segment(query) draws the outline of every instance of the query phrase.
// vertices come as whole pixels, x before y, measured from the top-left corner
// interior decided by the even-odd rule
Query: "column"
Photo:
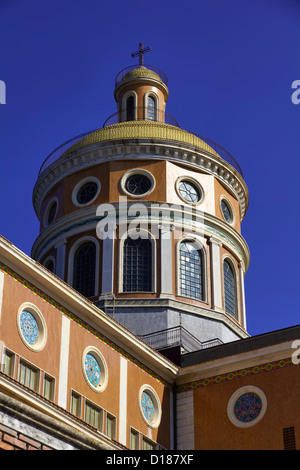
[[[102,288],[101,297],[108,295],[113,293],[113,284],[114,262],[114,250],[115,230],[112,230],[103,240],[102,266]]]
[[[221,256],[220,255],[220,248],[223,244],[211,236],[209,240],[211,245],[211,281],[212,303],[212,308],[216,310],[222,310],[223,305],[222,298],[222,281],[220,260]]]
[[[172,231],[174,230],[174,226],[165,225],[167,226],[159,225],[160,232],[161,254],[160,258],[161,268],[161,284],[160,297],[169,297],[173,296],[173,268],[172,270],[173,262],[172,235]]]
[[[246,330],[246,307],[245,298],[244,279],[244,265],[242,261],[240,261],[239,264],[239,278],[240,286],[241,306],[241,322],[244,329]]]

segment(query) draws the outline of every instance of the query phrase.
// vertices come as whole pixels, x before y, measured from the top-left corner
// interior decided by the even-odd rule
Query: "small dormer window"
[[[154,121],[156,120],[156,102],[153,96],[148,96],[147,101],[147,120]]]

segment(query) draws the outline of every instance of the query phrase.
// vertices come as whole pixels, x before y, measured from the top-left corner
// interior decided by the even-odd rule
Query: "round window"
[[[148,426],[152,428],[156,428],[159,426],[161,418],[161,407],[159,399],[157,394],[153,388],[148,385],[144,385],[140,390],[139,395],[139,405],[141,414],[144,420]]]
[[[88,347],[84,352],[82,362],[83,371],[87,382],[92,389],[97,392],[102,392],[106,388],[108,377],[108,371],[106,363],[103,356],[97,349],[93,347]]]
[[[223,199],[221,201],[221,208],[222,214],[226,222],[230,223],[233,221],[233,217],[231,208],[230,208],[228,203]]]
[[[262,419],[266,411],[267,405],[266,395],[258,388],[254,386],[246,386],[237,390],[231,397],[228,403],[227,412],[228,412],[228,416],[232,423],[238,427],[249,427],[254,425]]]
[[[178,188],[179,192],[183,199],[190,203],[196,203],[200,201],[201,197],[201,195],[199,189],[193,184],[188,181],[182,180],[179,184]]]
[[[141,169],[135,169],[137,170],[132,170],[124,174],[122,178],[120,183],[122,188],[124,192],[130,196],[138,198],[139,197],[144,196],[150,193],[153,189],[155,185],[155,181],[152,175],[148,171]]]
[[[82,205],[87,204],[91,201],[93,200],[96,195],[98,190],[98,186],[96,182],[92,181],[91,181],[82,185],[78,191],[76,196],[78,204]]]
[[[18,328],[21,338],[26,345],[26,346],[35,351],[40,351],[44,346],[46,342],[46,324],[44,319],[41,313],[37,307],[29,303],[21,305],[18,312],[17,319]]]
[[[90,176],[85,178],[77,183],[74,188],[72,194],[72,201],[76,206],[81,207],[87,205],[91,203],[95,200],[99,193],[101,188],[100,181],[95,177]]]

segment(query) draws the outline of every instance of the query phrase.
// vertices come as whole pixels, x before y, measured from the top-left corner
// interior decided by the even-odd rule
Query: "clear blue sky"
[[[138,49],[139,41],[152,47],[152,52],[146,56],[145,62],[161,68],[168,76],[170,94],[167,111],[177,119],[181,127],[204,135],[218,142],[236,158],[242,168],[250,195],[250,206],[242,227],[242,233],[250,247],[251,259],[245,282],[248,330],[251,336],[299,324],[300,209],[299,192],[300,164],[300,105],[291,103],[292,82],[300,79],[300,0],[166,0],[146,2],[117,0],[106,1],[96,0],[0,0],[0,42],[1,46],[0,79],[5,81],[7,89],[7,105],[0,105],[1,212],[0,233],[28,255],[38,232],[38,222],[32,207],[32,191],[41,163],[53,149],[73,136],[101,126],[107,117],[116,111],[113,94],[115,77],[120,70],[134,62],[130,54]]]

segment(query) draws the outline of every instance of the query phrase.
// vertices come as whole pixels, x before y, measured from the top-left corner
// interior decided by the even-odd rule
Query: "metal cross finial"
[[[144,48],[144,44],[143,43],[139,43],[139,51],[137,51],[131,54],[131,55],[133,58],[137,56],[139,56],[139,64],[140,66],[144,65],[144,54],[151,51],[151,47],[148,47]]]

